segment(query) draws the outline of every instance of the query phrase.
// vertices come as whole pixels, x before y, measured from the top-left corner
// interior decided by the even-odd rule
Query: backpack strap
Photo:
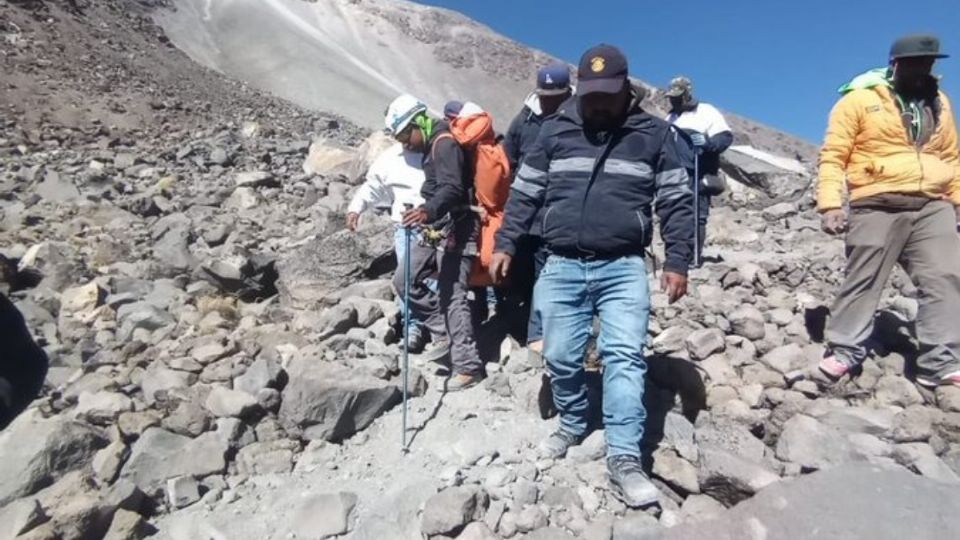
[[[448,132],[442,133],[436,136],[433,141],[431,145],[431,160],[435,161],[435,149],[438,142],[443,139],[448,138],[452,140],[456,143],[456,139]]]

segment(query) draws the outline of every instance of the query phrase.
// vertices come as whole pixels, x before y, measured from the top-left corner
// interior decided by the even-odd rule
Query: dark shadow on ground
[[[831,311],[825,306],[819,306],[814,308],[809,308],[804,311],[804,317],[806,329],[811,340],[816,343],[822,343],[824,340],[825,328],[827,319]]]
[[[429,424],[431,422],[437,418],[438,414],[442,408],[445,398],[448,393],[446,389],[446,384],[452,374],[449,370],[446,370],[446,377],[443,382],[443,389],[439,398],[433,409],[426,419],[417,426],[414,427],[408,426],[408,430],[409,436],[407,440],[407,450],[413,445],[417,437]]]
[[[706,410],[706,390],[702,375],[692,362],[679,358],[662,355],[654,355],[648,358],[648,372],[644,396],[647,418],[643,440],[641,444],[644,466],[648,471],[653,467],[652,454],[664,437],[667,414],[675,408],[679,396],[681,414],[694,424],[700,411]]]

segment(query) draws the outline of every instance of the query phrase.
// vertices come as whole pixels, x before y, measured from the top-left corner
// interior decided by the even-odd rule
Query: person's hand
[[[356,231],[359,221],[359,214],[355,212],[349,212],[346,217],[346,224],[347,228],[351,231]]]
[[[692,133],[690,136],[693,145],[697,148],[701,148],[707,145],[707,140],[706,136],[701,133]]]
[[[512,256],[506,253],[500,252],[495,252],[492,257],[489,272],[493,282],[499,284],[505,279],[509,271],[512,260]]]
[[[426,209],[423,207],[419,207],[414,209],[406,211],[403,215],[402,225],[405,227],[411,227],[424,224],[428,221],[428,215]]]
[[[847,228],[847,219],[846,212],[842,209],[833,209],[825,212],[821,215],[822,225],[822,230],[828,234],[835,235],[845,232]]]
[[[687,294],[687,285],[688,281],[686,276],[673,272],[663,272],[661,280],[661,287],[663,291],[667,293],[670,305],[674,303]]]

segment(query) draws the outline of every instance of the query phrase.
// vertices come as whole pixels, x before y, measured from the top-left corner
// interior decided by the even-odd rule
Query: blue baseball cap
[[[463,107],[463,102],[456,100],[451,100],[446,103],[444,107],[443,113],[445,118],[450,119],[456,118],[460,113]]]
[[[536,93],[541,96],[549,96],[562,95],[566,93],[570,90],[570,76],[568,66],[558,63],[551,64],[539,70],[537,77],[537,88]]]

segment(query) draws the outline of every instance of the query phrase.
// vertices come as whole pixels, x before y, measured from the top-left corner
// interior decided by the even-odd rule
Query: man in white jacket
[[[732,131],[721,112],[713,106],[699,101],[693,93],[693,84],[689,78],[680,76],[673,79],[666,93],[672,107],[666,120],[688,134],[694,150],[699,155],[699,200],[697,222],[699,230],[696,261],[701,261],[706,237],[707,225],[712,197],[722,193],[724,184],[720,176],[720,155],[730,147],[734,140]]]
[[[422,155],[404,149],[401,144],[395,144],[378,156],[367,172],[365,181],[358,189],[348,206],[347,227],[352,231],[356,230],[361,214],[370,209],[389,209],[391,218],[397,225],[395,232],[395,252],[398,264],[393,281],[399,295],[404,293],[404,268],[406,241],[406,231],[401,225],[404,212],[408,209],[419,207],[424,201],[420,193],[425,177],[422,168]],[[411,314],[409,344],[411,352],[415,354],[423,351],[429,333],[434,343],[442,348],[447,346],[445,326],[439,310],[439,302],[435,282],[431,277],[436,271],[436,255],[434,249],[420,245],[418,232],[414,230],[411,245],[411,285],[410,298]]]

